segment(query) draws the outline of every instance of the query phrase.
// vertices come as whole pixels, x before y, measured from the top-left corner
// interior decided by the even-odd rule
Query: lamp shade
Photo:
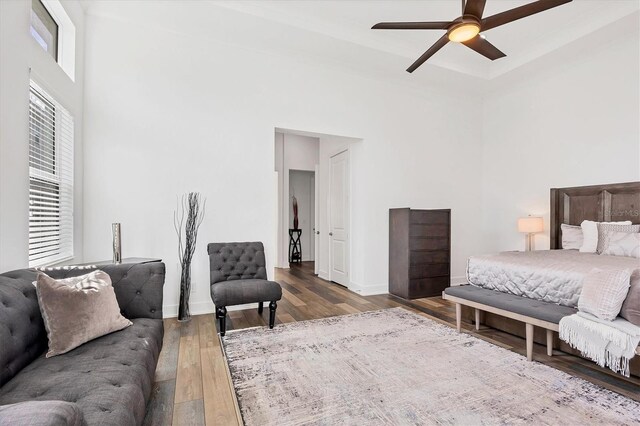
[[[542,217],[534,217],[528,216],[530,217],[518,218],[518,231],[522,233],[537,233],[543,231],[543,221]]]

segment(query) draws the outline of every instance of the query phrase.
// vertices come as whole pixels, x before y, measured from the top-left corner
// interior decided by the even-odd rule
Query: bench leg
[[[547,355],[552,357],[553,353],[553,331],[548,329],[546,331]]]
[[[531,324],[526,323],[526,348],[527,360],[532,362],[533,358],[533,344],[534,326]]]
[[[461,332],[461,304],[457,303],[456,303],[455,307],[456,311],[456,327],[458,332]]]
[[[481,316],[481,310],[476,308],[475,311],[475,324],[476,330],[480,330]]]

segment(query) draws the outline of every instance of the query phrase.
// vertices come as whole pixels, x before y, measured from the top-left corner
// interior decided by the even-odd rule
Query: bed
[[[640,286],[640,260],[630,257],[601,255],[588,253],[581,253],[577,250],[546,250],[527,252],[506,252],[472,257],[468,259],[467,278],[469,283],[479,287],[570,307],[577,307],[584,276],[595,268],[606,270],[628,269],[632,271],[631,286]]]
[[[546,329],[546,340],[549,356],[554,345],[553,331],[557,331],[556,319],[534,318],[543,305],[551,311],[565,312],[559,316],[565,315],[577,306],[584,275],[596,267],[602,269],[615,269],[628,268],[633,271],[631,283],[640,292],[640,261],[635,258],[582,253],[575,250],[562,250],[561,224],[580,225],[583,220],[604,221],[630,221],[634,224],[640,223],[640,182],[550,189],[550,250],[531,252],[507,252],[470,258],[467,273],[470,286],[458,289],[451,287],[452,293],[442,296],[457,303],[462,299],[472,297],[484,297],[485,304],[476,300],[464,305],[475,309],[471,311],[467,310],[465,316],[475,311],[476,328],[480,322],[480,312],[484,315],[483,323],[492,327],[522,336],[522,322],[526,323],[528,357],[531,356],[530,348],[534,339],[533,325]],[[501,293],[513,298],[520,312],[508,312],[506,307],[485,310],[478,307],[488,303],[486,295],[497,295]],[[632,374],[640,375],[640,361],[637,356],[632,367]],[[474,291],[464,296],[464,290],[473,290],[473,286],[481,288],[482,292]],[[560,342],[562,351],[574,352]],[[544,342],[545,338],[538,335],[535,340]],[[523,312],[536,313],[523,316]],[[490,301],[494,305],[498,302]]]

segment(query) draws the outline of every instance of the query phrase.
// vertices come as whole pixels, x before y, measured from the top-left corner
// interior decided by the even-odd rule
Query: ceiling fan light
[[[468,23],[462,23],[451,28],[447,35],[450,41],[461,43],[472,39],[478,35],[480,31],[480,27],[479,24],[471,22],[472,23],[466,22]]]

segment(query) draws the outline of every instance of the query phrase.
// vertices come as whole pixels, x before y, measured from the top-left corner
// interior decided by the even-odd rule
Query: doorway
[[[316,197],[315,190],[315,171],[297,170],[289,170],[289,196],[291,199],[289,215],[290,220],[289,229],[293,234],[296,239],[294,246],[290,240],[288,257],[289,263],[310,262],[315,263],[316,236],[315,231]]]
[[[306,132],[281,129],[275,129],[275,169],[277,173],[278,197],[278,209],[277,250],[276,268],[295,268],[298,273],[313,274],[325,280],[349,287],[351,282],[351,201],[352,183],[351,174],[353,170],[350,164],[353,154],[352,144],[362,141],[358,139]],[[300,238],[298,249],[300,253],[295,262],[290,263],[291,244],[290,231]],[[297,231],[294,222],[295,214],[293,206],[294,199],[297,207]]]

